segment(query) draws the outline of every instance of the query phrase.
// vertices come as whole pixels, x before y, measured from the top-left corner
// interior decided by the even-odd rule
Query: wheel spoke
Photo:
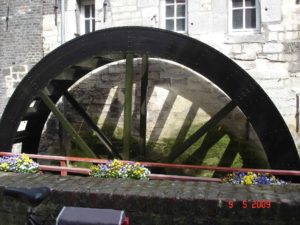
[[[115,156],[121,159],[122,157],[114,150],[111,142],[93,121],[88,114],[84,109],[69,92],[65,89],[63,89],[58,85],[54,83],[52,83],[52,84],[56,90],[57,90],[62,94],[64,95],[67,100],[73,107],[83,119],[86,123],[96,134],[97,138],[101,141],[112,156]]]
[[[73,127],[59,110],[52,101],[46,93],[47,92],[43,90],[39,92],[40,99],[41,98],[45,104],[52,112],[60,122],[65,130],[81,149],[85,154],[86,156],[91,157],[97,158],[97,157],[94,153],[89,147],[86,143],[79,135]]]
[[[210,129],[218,123],[229,113],[236,107],[236,103],[232,101],[231,101],[218,112],[208,121],[199,129],[187,139],[166,157],[165,162],[171,162],[175,160],[178,157],[192,145],[198,140]]]
[[[123,147],[124,159],[129,159],[130,157],[131,137],[131,131],[132,111],[132,97],[133,77],[133,54],[127,54],[126,59],[126,63],[125,84],[125,93],[124,114],[124,118],[123,143]]]
[[[147,124],[146,126],[147,120],[147,99],[148,79],[148,56],[143,54],[142,59],[141,78],[141,91],[140,110],[140,132],[139,130],[140,136],[140,144],[139,142],[140,148],[140,154],[143,156],[147,155],[146,154],[146,136]]]

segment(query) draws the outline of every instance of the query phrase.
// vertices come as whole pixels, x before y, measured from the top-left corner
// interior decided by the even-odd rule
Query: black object
[[[47,187],[29,188],[31,189],[23,188],[18,188],[8,187],[4,189],[4,195],[10,196],[18,199],[28,204],[32,207],[35,207],[39,205],[50,193],[50,189]]]
[[[263,90],[250,75],[229,58],[202,42],[181,34],[156,28],[136,27],[119,27],[106,29],[78,37],[64,44],[50,53],[34,66],[18,86],[7,104],[0,122],[0,151],[10,151],[16,135],[18,126],[27,113],[28,107],[39,91],[46,87],[49,83],[68,71],[72,68],[76,68],[69,83],[65,80],[61,79],[66,89],[80,77],[84,75],[84,68],[79,66],[83,62],[107,55],[133,53],[136,57],[146,54],[150,57],[168,59],[179,63],[201,74],[222,89],[243,112],[255,130],[263,146],[272,169],[281,169],[300,170],[300,162],[296,147],[288,128],[274,104]],[[42,102],[38,107],[35,115],[37,119],[31,115],[26,127],[27,134],[22,141],[22,152],[37,153],[39,139],[49,112]],[[55,103],[61,95],[54,92],[49,94]]]
[[[125,219],[125,214],[123,210],[103,209],[92,208],[74,207],[64,207],[61,211],[57,218],[56,223],[56,225],[111,225],[122,225]]]

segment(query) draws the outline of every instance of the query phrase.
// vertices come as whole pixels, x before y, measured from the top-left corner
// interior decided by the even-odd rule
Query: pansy
[[[35,162],[26,155],[24,154],[20,154],[22,155],[10,156],[6,156],[0,157],[0,171],[16,172],[21,173],[34,173],[38,171],[39,169],[39,164]]]
[[[287,182],[283,181],[268,173],[262,173],[246,172],[248,173],[240,172],[236,172],[228,174],[222,179],[223,184],[224,183],[239,184],[251,185],[249,184],[259,184],[257,185],[266,184],[274,184],[276,185],[287,184]]]
[[[122,178],[143,179],[147,179],[150,174],[150,171],[139,163],[126,162],[122,162],[115,159],[112,161],[108,161],[107,163],[103,163],[96,166],[92,166],[90,174],[91,176],[109,178],[107,177],[114,178]]]

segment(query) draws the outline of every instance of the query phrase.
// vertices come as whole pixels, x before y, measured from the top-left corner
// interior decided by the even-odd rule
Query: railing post
[[[66,166],[66,161],[62,160],[60,162],[60,166],[62,167],[66,167],[67,165]],[[68,174],[68,172],[64,170],[61,170],[61,176],[67,176]]]

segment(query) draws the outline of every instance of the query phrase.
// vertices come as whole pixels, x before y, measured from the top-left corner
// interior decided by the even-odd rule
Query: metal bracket
[[[9,15],[10,10],[9,5],[9,1],[7,4],[7,13],[5,18],[6,22],[6,31],[8,31],[9,21],[9,20],[11,17]]]
[[[295,114],[296,120],[296,132],[298,133],[300,129],[300,93],[299,93],[297,94],[296,95],[296,116]]]

